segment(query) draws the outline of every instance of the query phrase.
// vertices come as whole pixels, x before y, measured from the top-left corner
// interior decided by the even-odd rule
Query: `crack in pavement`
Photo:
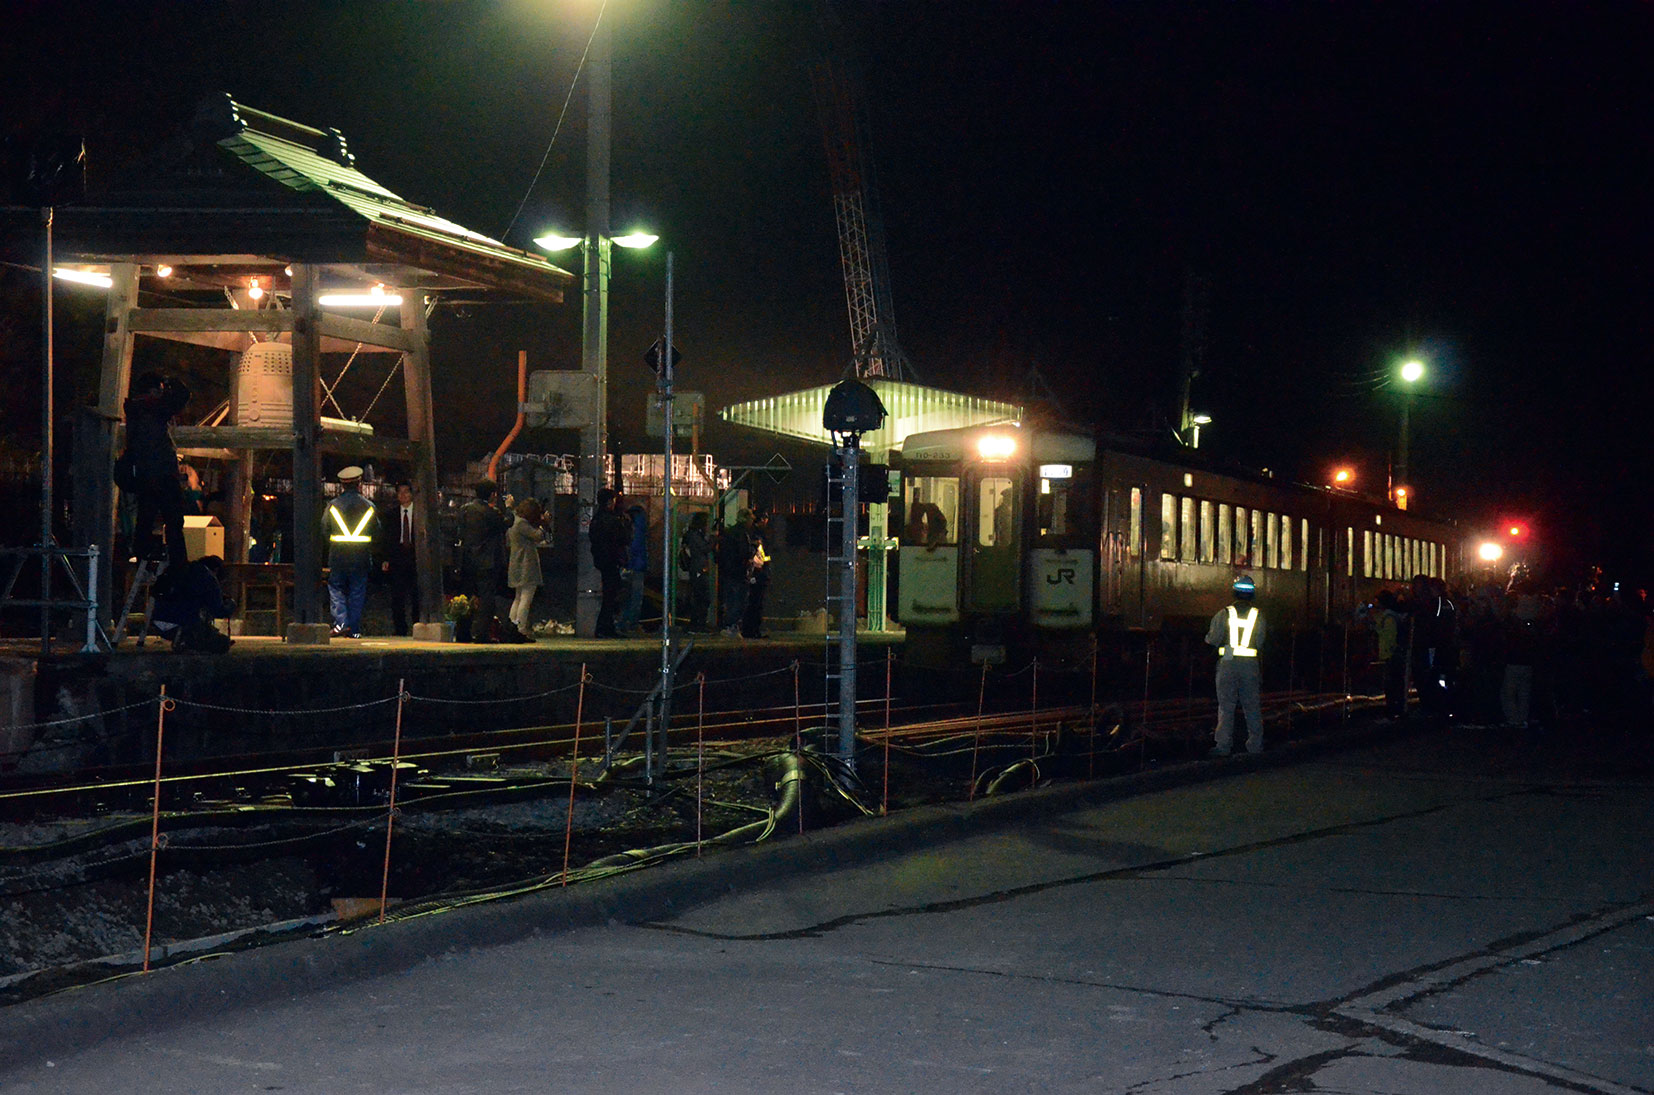
[[[1564,950],[1654,914],[1654,905],[1645,898],[1635,903],[1617,904],[1569,920],[1566,924],[1542,933],[1528,933],[1472,953],[1388,977],[1365,990],[1319,1007],[1324,1010],[1418,1044],[1427,1044],[1498,1065],[1509,1071],[1533,1076],[1596,1095],[1647,1095],[1649,1089],[1623,1085],[1580,1071],[1480,1043],[1468,1032],[1438,1029],[1401,1016],[1400,1008],[1459,987],[1474,979],[1523,960]]]
[[[850,913],[808,926],[776,932],[739,934],[697,929],[660,921],[640,921],[631,923],[636,927],[722,941],[782,941],[821,937],[843,928],[874,920],[942,914],[1007,902],[1024,897],[1097,882],[1133,879],[1161,873],[1194,862],[1236,857],[1264,850],[1317,841],[1440,813],[1466,805],[1496,802],[1526,794],[1528,787],[1484,795],[1478,795],[1426,807],[1240,844],[1209,852],[1192,852],[1161,860],[1003,889],[968,897],[872,911]]]

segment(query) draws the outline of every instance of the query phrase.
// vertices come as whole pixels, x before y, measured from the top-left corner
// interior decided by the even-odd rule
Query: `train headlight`
[[[977,442],[978,455],[985,460],[1004,460],[1009,458],[1015,453],[1017,446],[1015,438],[1005,434],[988,434],[980,437]]]
[[[1503,547],[1497,543],[1488,541],[1482,543],[1478,549],[1478,556],[1487,563],[1495,563],[1503,556]]]

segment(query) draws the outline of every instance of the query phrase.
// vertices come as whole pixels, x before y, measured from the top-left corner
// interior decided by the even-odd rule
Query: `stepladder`
[[[155,601],[155,584],[169,564],[164,560],[140,559],[133,575],[123,607],[116,621],[111,637],[111,645],[118,645],[125,638],[135,606],[142,597],[143,621],[136,634],[136,645],[142,648],[150,631],[153,620]]]

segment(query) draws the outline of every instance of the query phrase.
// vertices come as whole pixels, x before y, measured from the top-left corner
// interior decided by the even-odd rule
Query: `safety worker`
[[[1266,634],[1264,617],[1254,603],[1255,585],[1251,576],[1242,575],[1233,582],[1233,602],[1212,617],[1205,641],[1218,649],[1216,676],[1218,715],[1214,746],[1209,755],[1219,757],[1230,755],[1233,742],[1235,709],[1238,704],[1244,713],[1247,729],[1247,751],[1253,755],[1263,751],[1263,731],[1261,715],[1259,653]]]
[[[353,465],[341,469],[337,476],[342,491],[324,508],[323,525],[329,541],[328,562],[328,585],[334,637],[359,638],[374,545],[379,532],[376,508],[359,492],[364,469]]]

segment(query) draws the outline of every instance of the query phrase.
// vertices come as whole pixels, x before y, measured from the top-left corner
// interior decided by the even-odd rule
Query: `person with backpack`
[[[215,654],[226,653],[234,642],[214,627],[211,620],[232,616],[237,606],[234,601],[224,596],[218,578],[223,562],[219,556],[209,555],[186,564],[156,597],[151,627],[159,637],[170,640],[174,651]]]

